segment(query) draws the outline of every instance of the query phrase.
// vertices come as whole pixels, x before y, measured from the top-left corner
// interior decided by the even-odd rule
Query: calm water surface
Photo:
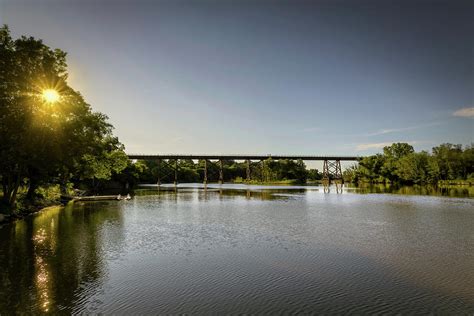
[[[357,313],[474,314],[474,199],[427,196],[380,194],[359,194],[353,189],[345,190],[343,194],[324,194],[320,187],[279,187],[209,186],[207,190],[187,185],[174,190],[142,190],[130,201],[77,203],[64,208],[53,208],[29,219],[0,227],[0,314],[46,312],[127,314],[174,313],[309,313],[313,312],[330,314]]]

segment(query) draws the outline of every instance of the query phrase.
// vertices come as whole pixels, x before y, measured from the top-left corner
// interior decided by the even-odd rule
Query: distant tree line
[[[384,183],[403,183],[407,184],[436,183],[440,181],[467,180],[474,180],[474,144],[464,147],[461,145],[457,145],[446,143],[433,148],[431,153],[425,151],[415,152],[413,147],[406,143],[395,143],[390,146],[384,147],[382,153],[377,154],[365,157],[356,165],[349,168],[344,171],[344,177],[346,181],[357,182]]]

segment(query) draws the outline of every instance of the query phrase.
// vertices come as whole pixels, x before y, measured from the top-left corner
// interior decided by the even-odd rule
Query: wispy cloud
[[[308,127],[301,130],[304,132],[312,132],[319,131],[322,129],[319,127]]]
[[[458,110],[453,113],[453,116],[461,117],[474,118],[474,107],[469,107],[467,108],[463,108]]]
[[[184,139],[185,138],[179,136],[174,138],[173,138],[168,141],[171,143],[177,143],[183,141]]]
[[[360,144],[356,146],[356,150],[358,151],[362,151],[372,149],[381,149],[387,146],[389,146],[393,144],[393,143],[402,142],[407,143],[411,145],[423,143],[427,143],[424,141],[392,141],[390,142],[372,143]]]
[[[434,123],[425,124],[414,126],[398,128],[384,129],[378,130],[378,131],[366,134],[365,136],[375,136],[387,134],[392,133],[408,131],[424,128],[428,127],[435,126],[442,124],[441,122],[432,122]]]

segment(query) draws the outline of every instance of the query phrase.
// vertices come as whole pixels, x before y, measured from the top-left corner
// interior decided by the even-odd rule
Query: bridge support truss
[[[341,164],[340,160],[323,160],[323,175],[322,182],[324,186],[324,191],[328,193],[331,183],[334,183],[336,186],[336,193],[342,193],[343,178]]]
[[[223,162],[223,161],[224,160],[220,159],[216,162],[206,159],[204,159],[203,181],[204,186],[208,183],[209,177],[213,173],[210,173],[209,166],[213,165],[218,167],[218,182],[223,185],[224,181]]]
[[[246,162],[246,180],[249,181],[251,180],[250,162],[251,161],[247,159]]]
[[[222,184],[223,184],[224,180],[223,165],[223,161],[221,160],[219,160],[219,183]]]
[[[160,186],[162,181],[162,180],[171,175],[174,175],[174,184],[177,185],[178,183],[178,159],[170,159],[167,161],[163,159],[158,159],[157,162],[157,185]]]
[[[204,160],[204,169],[203,184],[206,185],[207,185],[208,179],[207,164],[207,160]]]

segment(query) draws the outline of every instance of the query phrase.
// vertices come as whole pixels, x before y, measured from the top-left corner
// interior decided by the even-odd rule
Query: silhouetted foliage
[[[92,111],[90,105],[86,103],[79,92],[73,90],[67,83],[67,75],[66,53],[58,49],[51,49],[40,40],[23,36],[14,41],[7,26],[2,26],[0,30],[0,180],[2,184],[2,208],[12,210],[15,206],[20,187],[27,187],[26,199],[34,201],[36,189],[41,185],[60,184],[64,192],[69,180],[80,181],[89,180],[97,185],[100,181],[111,179],[112,175],[119,172],[127,166],[127,158],[123,150],[123,146],[112,133],[112,127],[107,121],[106,115]],[[44,89],[54,89],[61,96],[54,104],[42,98]]]

